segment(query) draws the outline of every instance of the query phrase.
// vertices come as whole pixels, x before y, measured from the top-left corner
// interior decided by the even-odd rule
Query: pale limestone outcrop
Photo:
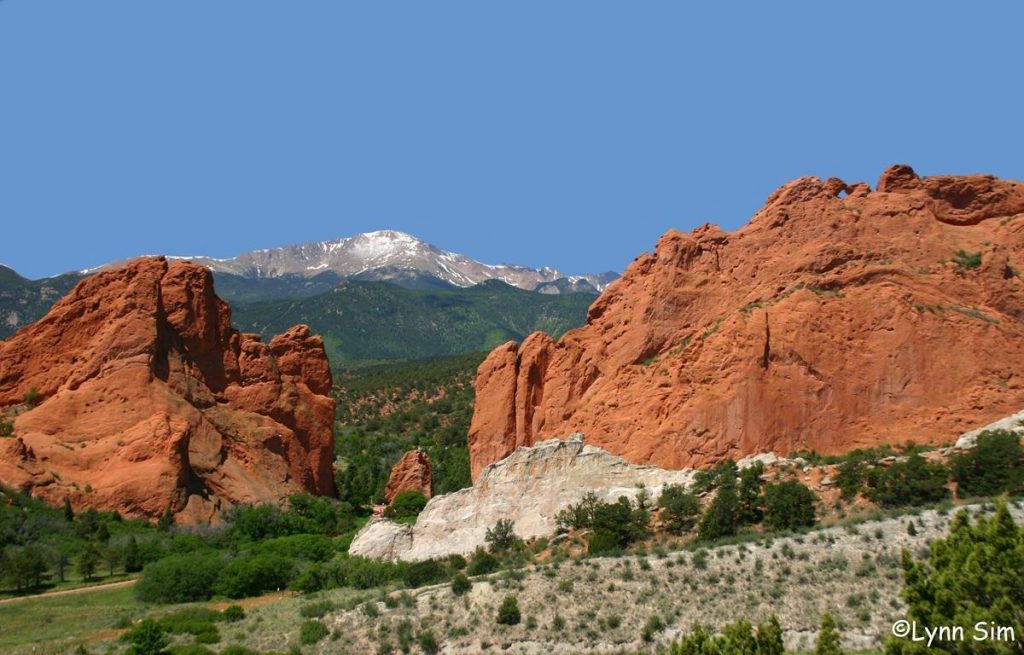
[[[972,448],[976,445],[978,435],[985,431],[994,430],[1008,430],[1014,432],[1020,436],[1024,436],[1024,410],[996,421],[983,427],[964,433],[955,443],[954,448],[964,450]]]
[[[655,500],[665,485],[691,483],[695,470],[670,471],[650,466],[632,464],[599,448],[585,444],[583,435],[576,434],[565,440],[555,439],[518,449],[504,459],[485,468],[472,487],[432,498],[413,525],[400,525],[386,519],[377,519],[364,526],[350,546],[350,554],[378,559],[421,560],[453,554],[467,554],[485,543],[486,531],[500,519],[512,519],[517,536],[528,538],[550,535],[556,530],[556,514],[567,506],[580,501],[587,492],[594,492],[601,501],[612,502],[622,495],[634,499],[642,483]]]

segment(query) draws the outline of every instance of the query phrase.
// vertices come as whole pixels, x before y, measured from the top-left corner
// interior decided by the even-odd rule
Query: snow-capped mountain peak
[[[396,230],[380,230],[329,241],[320,241],[269,249],[256,250],[228,259],[199,256],[171,258],[189,260],[206,266],[216,273],[226,273],[248,278],[272,278],[286,276],[310,277],[327,272],[332,272],[343,278],[399,281],[416,278],[432,278],[459,287],[467,287],[494,279],[528,290],[549,293],[578,292],[601,292],[618,274],[612,273],[567,276],[552,267],[532,268],[510,264],[488,265],[460,254],[443,250],[414,236]]]

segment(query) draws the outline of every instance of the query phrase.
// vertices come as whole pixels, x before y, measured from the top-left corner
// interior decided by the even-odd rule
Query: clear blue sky
[[[1024,179],[1021,27],[1024,3],[864,2],[764,3],[600,2],[382,2],[222,0],[0,0],[0,261],[33,278],[142,253],[233,255],[244,251],[386,228],[403,230],[485,261],[555,266],[571,273],[623,268],[670,226],[687,230],[707,220],[732,230],[745,222],[776,186],[803,173],[874,182],[886,164],[906,161],[925,174],[979,172]]]

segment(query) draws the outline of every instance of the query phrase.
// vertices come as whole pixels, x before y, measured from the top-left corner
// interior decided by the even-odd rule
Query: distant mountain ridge
[[[408,234],[393,230],[381,230],[330,241],[321,241],[247,252],[232,258],[215,258],[204,256],[168,257],[172,259],[185,259],[204,266],[216,273],[248,279],[311,278],[330,272],[339,278],[369,281],[388,281],[411,288],[468,287],[490,280],[498,280],[521,289],[549,293],[587,293],[595,295],[603,291],[619,274],[612,272],[571,276],[547,266],[537,269],[519,265],[503,264],[485,264],[464,255],[444,250]],[[118,266],[124,262],[114,262],[80,273],[88,273]]]

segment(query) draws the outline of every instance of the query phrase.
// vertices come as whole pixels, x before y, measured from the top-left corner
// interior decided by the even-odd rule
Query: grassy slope
[[[907,515],[815,530],[809,533],[709,548],[703,566],[693,550],[675,551],[654,547],[650,554],[588,559],[549,558],[545,563],[518,571],[476,578],[471,592],[463,598],[454,597],[448,584],[403,591],[391,586],[363,591],[340,589],[299,597],[270,596],[243,602],[248,616],[238,624],[218,624],[222,640],[214,650],[238,643],[262,651],[286,652],[298,642],[302,607],[326,599],[336,608],[320,619],[331,633],[317,644],[301,648],[307,654],[380,652],[382,642],[395,648],[404,623],[414,636],[427,629],[453,653],[503,652],[506,644],[518,644],[507,652],[584,653],[611,646],[625,653],[652,652],[640,636],[644,625],[656,613],[667,627],[654,635],[654,644],[663,644],[698,621],[712,630],[741,617],[757,621],[775,612],[780,618],[790,651],[811,651],[822,611],[834,613],[849,651],[874,651],[904,607],[898,596],[903,581],[898,562],[901,547],[922,558],[929,540],[946,535],[953,514],[939,510],[909,510]],[[168,613],[177,607],[150,607],[137,603],[126,588],[0,605],[0,652],[15,654],[63,652],[57,647],[85,643],[93,653],[124,649],[116,643],[117,627],[126,620]],[[498,626],[494,619],[497,606],[507,594],[517,595],[524,620],[517,626]],[[910,536],[905,525],[913,519],[918,534]],[[564,621],[564,628],[555,628],[556,615]],[[1013,511],[1019,522],[1023,514],[1018,507]]]
[[[330,292],[304,299],[235,304],[233,321],[241,330],[268,335],[277,334],[298,323],[305,323],[324,338],[332,364],[337,369],[359,367],[390,361],[454,355],[487,350],[508,340],[520,340],[534,331],[543,331],[556,336],[584,323],[587,310],[594,297],[579,294],[547,295],[524,291],[493,280],[468,289],[432,290],[414,290],[377,282],[346,282]]]

